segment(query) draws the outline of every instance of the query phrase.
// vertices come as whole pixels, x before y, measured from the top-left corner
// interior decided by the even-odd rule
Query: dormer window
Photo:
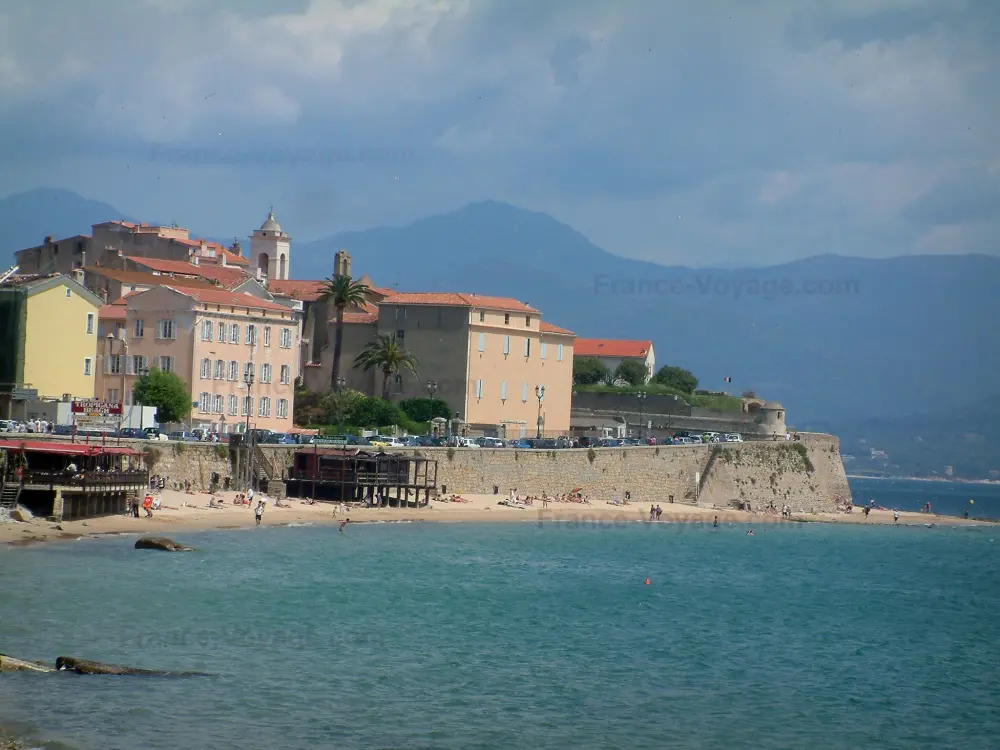
[[[510,324],[510,314],[505,314],[504,319],[505,326]]]

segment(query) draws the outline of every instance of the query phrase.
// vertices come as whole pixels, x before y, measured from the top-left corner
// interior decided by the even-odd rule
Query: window
[[[144,330],[144,321],[141,319],[136,319],[134,323],[134,329],[133,338],[143,338]]]
[[[92,313],[87,313],[86,318],[86,333],[91,336],[94,332],[94,327],[95,315]]]
[[[234,323],[230,325],[230,332],[229,339],[230,343],[234,344],[238,344],[240,340],[239,337],[239,325]]]
[[[86,357],[88,358],[84,358],[84,376],[90,376],[93,371],[92,362],[92,358]]]
[[[290,384],[290,365],[280,365],[280,384]]]
[[[238,414],[239,405],[239,400],[238,396],[234,395],[230,395],[228,398],[229,406],[229,414],[234,416]]]
[[[479,314],[479,322],[481,323],[485,322],[485,311],[480,311]]]
[[[272,378],[272,364],[263,363],[261,364],[260,379],[260,383],[270,383]]]
[[[245,331],[245,344],[250,345],[257,345],[257,335],[256,326],[252,324],[247,324]]]
[[[396,335],[396,340],[401,346],[404,342],[405,338],[405,330],[397,330]]]
[[[214,402],[213,407],[213,413],[223,413],[223,395],[216,394],[213,399]]]
[[[291,329],[287,328],[281,328],[280,331],[280,339],[279,343],[280,347],[285,348],[291,348],[292,344],[292,340]]]
[[[218,339],[219,343],[226,343],[227,339],[226,331],[228,326],[222,322],[218,322]]]
[[[270,404],[271,400],[269,397],[262,397],[258,399],[258,417],[270,417],[271,406]]]
[[[521,398],[522,402],[526,403],[528,399],[528,383],[523,381],[522,385]]]
[[[225,378],[225,372],[226,366],[224,361],[220,359],[215,361],[214,375],[214,379],[221,380]]]
[[[202,413],[207,413],[211,406],[211,396],[206,392],[202,392],[199,397],[199,411]]]
[[[71,289],[67,287],[65,291],[65,297],[67,298],[71,298],[72,296],[72,291]]]
[[[542,360],[546,359],[547,351],[547,344],[541,341],[540,346],[540,357]]]
[[[277,401],[277,405],[276,416],[279,418],[288,418],[288,399],[280,399]]]
[[[399,318],[406,319],[407,317],[407,309],[404,307],[397,307],[395,310],[395,315],[396,319],[401,319]]]
[[[242,398],[242,405],[241,412],[242,416],[247,416],[250,411],[252,411],[253,402],[252,397],[247,396]]]
[[[509,325],[510,323],[510,315],[505,313],[504,320],[505,325]]]
[[[481,400],[483,393],[483,381],[484,380],[480,379],[476,381],[476,398]]]
[[[114,374],[118,375],[122,374],[125,363],[125,355],[106,355],[105,360],[105,374]]]
[[[207,358],[203,358],[201,361],[200,371],[200,375],[202,379],[209,379],[211,376],[211,360]]]
[[[175,325],[172,319],[157,321],[157,327],[156,338],[159,339],[166,340],[175,339]]]
[[[271,338],[271,326],[265,326],[263,330],[263,345],[268,348],[271,344],[270,340]]]
[[[243,378],[244,382],[248,381],[248,380],[254,376],[255,367],[253,362],[249,362],[244,365]]]
[[[531,339],[527,337],[524,341],[524,354],[525,358],[530,357],[531,345]]]
[[[208,320],[204,320],[202,324],[202,341],[206,341],[211,342],[213,339],[213,331],[214,327],[212,322]]]
[[[234,381],[238,380],[239,366],[238,362],[234,360],[229,362],[228,373],[228,381]]]
[[[159,369],[163,372],[174,372],[174,358],[170,356],[158,356],[159,364]]]
[[[531,324],[531,317],[532,316],[529,315],[525,316],[525,326],[530,328]]]
[[[501,400],[506,402],[507,396],[507,382],[502,380],[501,385]]]
[[[132,374],[141,375],[144,371],[148,369],[148,357],[141,355],[132,355],[129,359],[127,365],[129,369],[128,374]]]
[[[119,403],[119,393],[118,389],[108,389],[107,394],[107,401],[110,403]]]
[[[557,347],[557,360],[559,361],[563,361],[563,344],[558,344]]]
[[[478,333],[478,351],[483,352],[485,348],[485,333]]]
[[[504,342],[503,353],[506,357],[510,352],[510,339],[509,335],[504,335]]]

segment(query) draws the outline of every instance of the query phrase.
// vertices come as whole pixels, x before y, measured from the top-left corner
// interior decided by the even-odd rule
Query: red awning
[[[18,451],[22,450],[32,452],[66,455],[86,455],[95,456],[107,454],[128,455],[140,455],[139,452],[127,447],[98,446],[50,441],[30,440],[0,440],[0,449],[4,449]]]

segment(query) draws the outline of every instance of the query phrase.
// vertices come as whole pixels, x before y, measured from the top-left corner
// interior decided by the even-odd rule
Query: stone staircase
[[[7,520],[11,517],[11,512],[16,508],[20,493],[21,488],[19,483],[13,482],[4,482],[0,491],[0,520]]]

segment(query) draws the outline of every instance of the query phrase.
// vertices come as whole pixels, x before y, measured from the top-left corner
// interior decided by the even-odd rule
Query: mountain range
[[[705,388],[738,392],[748,389],[785,404],[791,423],[800,429],[811,424],[842,425],[914,415],[945,415],[975,408],[1000,393],[994,375],[1000,368],[1000,339],[994,325],[1000,318],[1000,258],[979,255],[915,256],[870,259],[823,254],[775,267],[733,269],[671,267],[614,256],[552,216],[488,200],[402,226],[350,232],[292,246],[292,276],[304,279],[330,276],[335,251],[343,247],[351,253],[354,275],[368,274],[376,284],[405,291],[459,291],[516,297],[540,309],[545,319],[585,337],[653,340],[658,365],[675,364],[693,370]],[[87,231],[91,223],[124,216],[115,208],[63,190],[37,190],[0,199],[0,253],[38,244],[45,235],[66,236]]]

